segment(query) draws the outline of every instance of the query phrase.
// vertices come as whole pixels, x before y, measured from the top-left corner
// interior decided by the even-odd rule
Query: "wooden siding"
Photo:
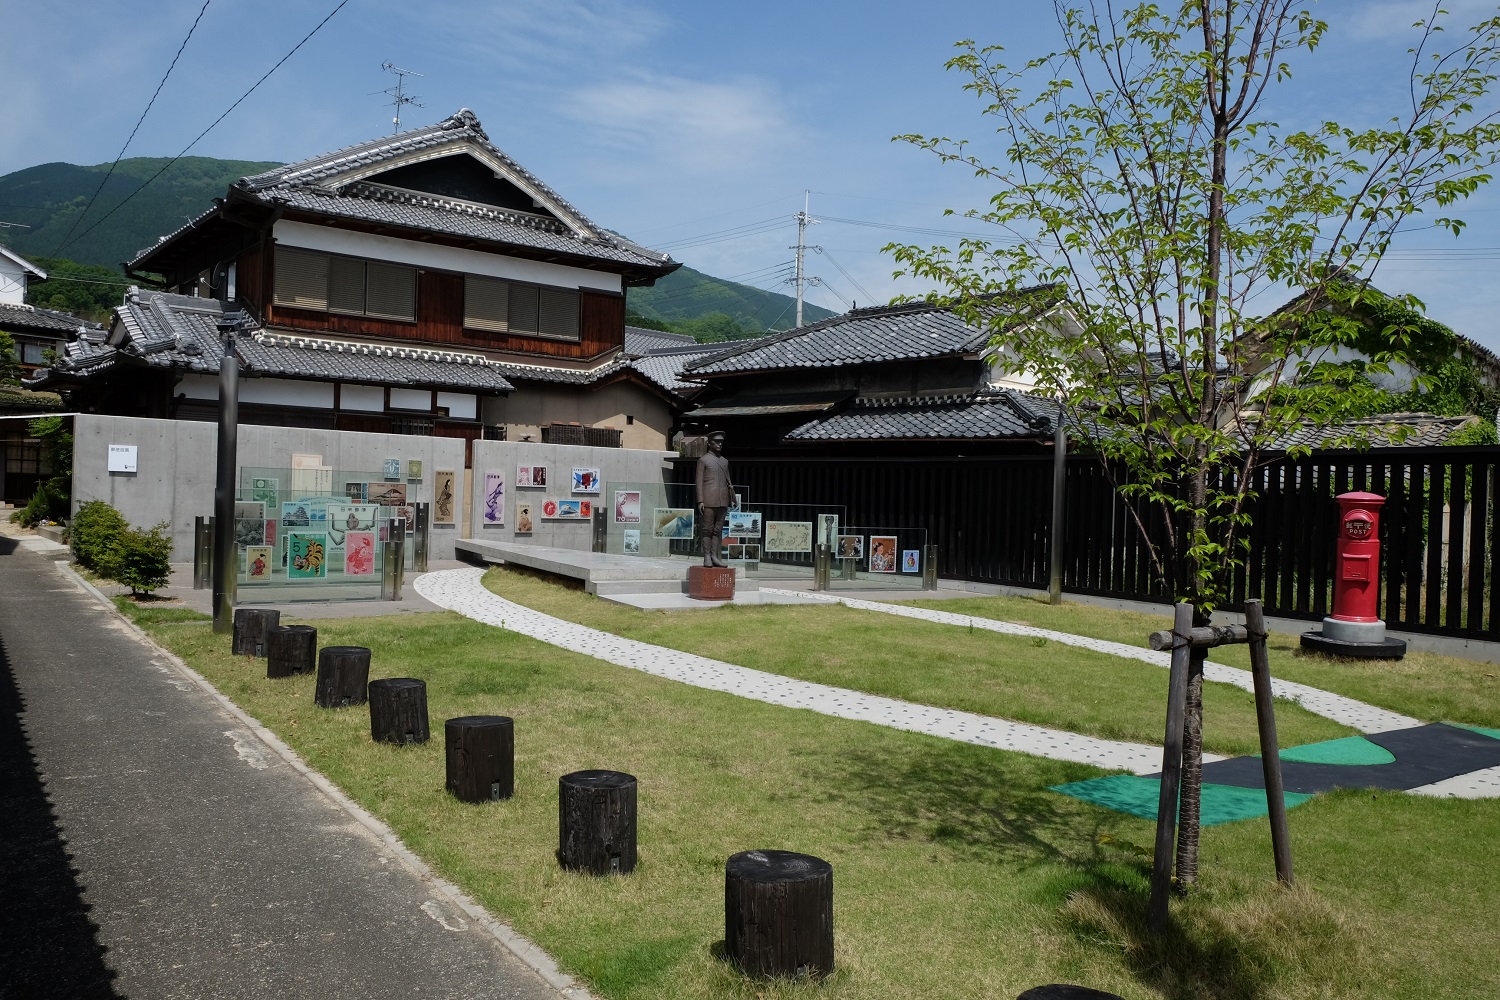
[[[259,246],[250,249],[241,254],[236,263],[236,299],[249,305],[253,311],[260,312],[264,302],[263,294],[262,252]]]

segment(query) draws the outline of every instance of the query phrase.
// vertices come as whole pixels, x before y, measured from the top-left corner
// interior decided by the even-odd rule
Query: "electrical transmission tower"
[[[802,327],[803,321],[804,286],[809,284],[818,287],[823,283],[820,277],[807,277],[804,273],[804,252],[808,249],[822,249],[818,247],[809,247],[805,245],[805,233],[808,226],[816,224],[820,221],[811,217],[808,212],[810,191],[804,191],[804,210],[793,216],[798,224],[798,242],[792,249],[796,250],[795,263],[795,275],[790,281],[795,284],[796,300],[796,327]]]
[[[393,123],[393,135],[400,132],[402,110],[404,106],[425,107],[417,95],[407,95],[404,90],[404,81],[407,76],[422,78],[423,74],[398,67],[386,60],[381,66],[382,70],[396,74],[399,80],[395,86],[378,92],[391,97],[394,110]]]

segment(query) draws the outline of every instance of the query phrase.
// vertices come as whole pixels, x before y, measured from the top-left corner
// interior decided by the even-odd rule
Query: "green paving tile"
[[[1051,790],[1120,812],[1151,820],[1156,820],[1160,788],[1160,778],[1129,775],[1116,775],[1050,787]],[[1268,812],[1264,790],[1208,783],[1202,786],[1200,821],[1204,827],[1263,816]],[[1283,797],[1288,809],[1311,799],[1312,795],[1286,792]]]
[[[1397,759],[1390,751],[1361,736],[1352,736],[1333,740],[1287,748],[1280,751],[1281,760],[1310,763],[1355,766],[1377,765],[1394,763]]]
[[[1494,738],[1500,739],[1500,729],[1489,728],[1459,723],[1447,723],[1450,725]]]

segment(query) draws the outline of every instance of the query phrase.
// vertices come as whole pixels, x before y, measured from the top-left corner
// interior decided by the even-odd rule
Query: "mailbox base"
[[[1305,632],[1301,636],[1301,646],[1306,649],[1331,655],[1353,658],[1398,660],[1404,657],[1407,646],[1405,641],[1389,637],[1373,642],[1354,642],[1328,637],[1322,630]]]

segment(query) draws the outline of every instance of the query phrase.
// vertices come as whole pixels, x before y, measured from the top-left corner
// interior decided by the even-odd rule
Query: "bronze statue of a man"
[[[722,567],[726,565],[720,557],[722,531],[728,509],[732,506],[734,494],[727,460],[723,457],[724,433],[716,430],[708,435],[708,451],[699,459],[696,469],[696,489],[699,533],[701,538],[705,567]]]

